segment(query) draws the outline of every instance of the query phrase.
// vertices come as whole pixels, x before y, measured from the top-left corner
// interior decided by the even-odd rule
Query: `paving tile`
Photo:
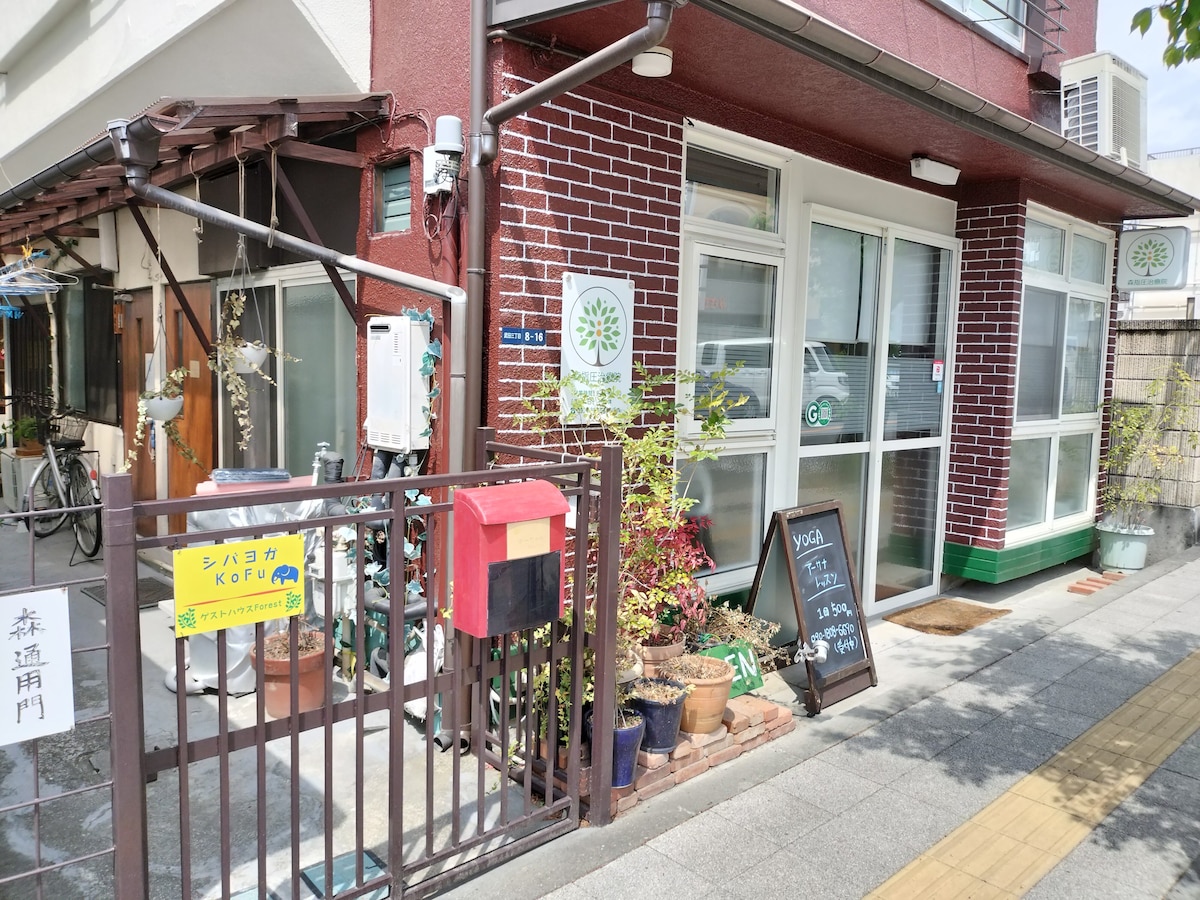
[[[673,895],[685,884],[690,890],[700,895],[713,886],[694,871],[668,856],[646,847],[640,847],[578,880],[575,884],[589,895],[598,898],[611,898],[640,896]]]
[[[945,751],[933,760],[909,772],[889,785],[892,789],[949,811],[964,819],[973,815],[1010,787],[1029,771],[1029,761],[1005,748],[985,743],[963,741]]]
[[[700,877],[715,884],[731,880],[735,876],[777,852],[779,846],[727,817],[719,815],[722,804],[714,810],[719,814],[698,816],[692,818],[648,842],[649,848],[696,872]],[[782,823],[779,828],[787,829],[789,823]]]
[[[816,757],[808,760],[766,782],[768,786],[804,800],[831,813],[837,814],[855,805],[871,794],[881,789],[881,785],[877,782],[848,771]]]
[[[1063,735],[1055,734],[1023,724],[1014,717],[1005,716],[998,718],[963,740],[964,744],[987,743],[1004,748],[1015,754],[1028,760],[1027,767],[1031,768],[1046,760],[1069,743],[1069,739]]]
[[[864,834],[884,834],[911,848],[914,855],[923,852],[961,824],[961,818],[943,807],[935,806],[889,788],[884,788],[868,797],[841,815],[838,819],[852,825],[857,824]]]
[[[782,791],[773,785],[774,780],[750,789],[717,805],[713,810],[721,819],[733,823],[754,834],[761,840],[782,847],[826,822],[833,815],[806,798]]]
[[[985,725],[997,716],[997,712],[950,701],[944,696],[944,692],[940,692],[911,706],[901,714],[908,722],[917,723],[949,733],[964,735],[972,733]]]
[[[1058,682],[1047,687],[1033,696],[1031,702],[1043,704],[1097,719],[1105,717],[1124,702],[1128,695],[1122,694],[1118,695],[1101,688],[1078,687]]]
[[[831,748],[820,755],[818,759],[882,785],[888,784],[929,759],[933,754],[906,753],[903,748],[884,747],[858,737]]]

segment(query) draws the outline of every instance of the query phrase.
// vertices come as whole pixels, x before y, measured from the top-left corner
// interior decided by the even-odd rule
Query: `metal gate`
[[[39,795],[39,751],[53,736],[24,747],[37,776],[29,796],[0,799],[0,814],[26,817],[32,846],[23,869],[0,873],[0,895],[41,897],[97,896],[138,897],[425,897],[577,827],[585,813],[597,825],[609,821],[612,743],[598,740],[589,765],[582,730],[584,666],[595,665],[595,717],[611,718],[620,454],[608,451],[599,461],[485,443],[494,468],[481,472],[314,486],[292,484],[167,501],[133,502],[129,475],[104,478],[106,643],[85,649],[107,651],[108,707],[87,720],[109,726],[112,773],[64,797]],[[266,714],[264,674],[246,656],[262,657],[271,622],[183,637],[171,633],[173,618],[138,606],[138,555],[206,545],[235,553],[238,541],[284,533],[305,536],[305,614],[283,620],[294,649],[302,621],[319,627],[324,639],[325,700],[313,710],[276,717]],[[438,655],[438,627],[450,603],[447,580],[453,488],[544,478],[564,493],[575,511],[569,535],[590,536],[568,547],[568,615],[563,622],[489,639],[474,639],[445,627],[444,660]],[[58,804],[75,797],[83,819],[104,820],[111,801],[110,842],[89,833],[77,847],[44,847],[40,839]],[[138,538],[138,518],[188,514],[187,532]],[[339,541],[348,545],[351,575],[334,563]],[[292,687],[283,699],[295,705],[300,689]],[[603,798],[589,813],[587,796]]]

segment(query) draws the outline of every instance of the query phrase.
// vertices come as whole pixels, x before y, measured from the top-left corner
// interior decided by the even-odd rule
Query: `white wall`
[[[43,16],[20,21],[0,43],[0,61],[8,67],[0,97],[0,162],[4,169],[0,187],[26,179],[100,135],[111,118],[131,118],[163,97],[292,97],[368,91],[370,83],[370,0],[89,0],[57,0]]]

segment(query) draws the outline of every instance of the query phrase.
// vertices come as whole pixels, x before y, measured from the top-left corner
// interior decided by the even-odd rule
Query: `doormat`
[[[154,578],[139,578],[137,583],[138,601],[139,610],[157,606],[160,602],[173,597],[173,586]],[[106,606],[107,592],[107,584],[103,582],[86,586],[81,591],[86,595]]]
[[[883,616],[885,620],[926,633],[950,636],[958,635],[991,620],[1008,614],[1012,610],[987,607],[950,598],[941,598],[912,608]]]

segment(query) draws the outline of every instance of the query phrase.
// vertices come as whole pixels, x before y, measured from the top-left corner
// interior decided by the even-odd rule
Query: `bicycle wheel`
[[[32,480],[34,509],[40,511],[49,511],[45,514],[33,517],[30,525],[36,537],[44,537],[55,533],[64,523],[67,515],[63,512],[48,512],[63,509],[63,497],[59,492],[50,463],[47,459],[41,463],[35,472]],[[22,511],[28,511],[27,496],[22,498]]]
[[[71,513],[72,525],[79,548],[87,558],[94,557],[100,548],[102,536],[100,510],[98,507],[93,509],[75,511]],[[75,507],[84,507],[96,503],[93,491],[93,485],[88,469],[80,459],[75,458],[69,463],[67,476],[70,506]]]

